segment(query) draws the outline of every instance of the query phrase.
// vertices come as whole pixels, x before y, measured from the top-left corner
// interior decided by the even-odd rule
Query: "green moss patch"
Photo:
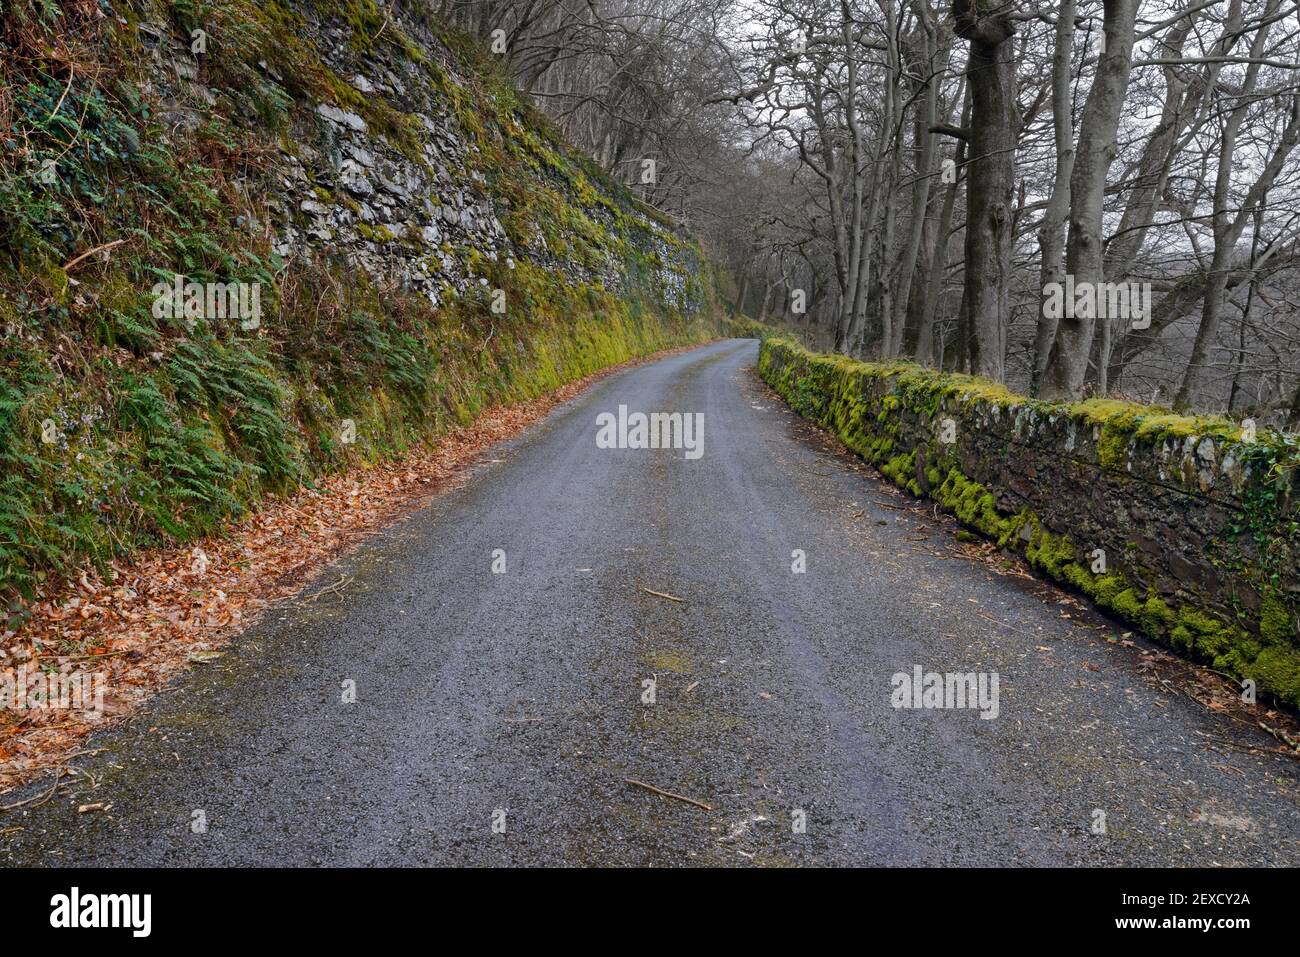
[[[101,567],[138,549],[215,533],[264,497],[428,443],[492,405],[527,400],[607,366],[664,348],[707,340],[716,334],[714,276],[697,246],[640,211],[630,193],[567,148],[553,128],[517,96],[500,64],[472,40],[425,22],[446,44],[417,44],[375,0],[144,0],[107,18],[92,4],[17,3],[0,12],[6,55],[0,67],[8,148],[0,152],[0,541],[0,592],[6,600],[92,562]],[[457,186],[496,199],[513,243],[496,262],[475,249],[442,249],[488,287],[443,288],[439,306],[309,249],[287,262],[270,243],[283,179],[281,151],[307,158],[303,132],[319,128],[318,103],[360,115],[368,134],[427,170],[428,133],[413,110],[418,106],[465,142],[468,152]],[[261,325],[155,317],[150,287],[177,274],[199,283],[256,282],[261,291]],[[192,129],[175,122],[152,74],[155,50],[187,45],[197,25],[208,33],[208,52],[196,62],[196,79],[207,92]],[[322,25],[341,31],[353,61],[389,64],[422,98],[359,91],[332,67],[315,39]],[[381,225],[360,224],[360,237],[391,256],[410,255],[410,238]],[[357,208],[355,200],[307,186],[315,200]],[[486,289],[505,290],[509,314],[495,315]],[[47,158],[55,163],[50,183],[33,174]],[[574,277],[612,275],[618,290]],[[547,243],[540,254],[532,243],[539,228]],[[429,14],[407,7],[403,23]]]
[[[1262,693],[1293,707],[1300,707],[1300,654],[1295,611],[1278,587],[1292,569],[1282,568],[1297,530],[1293,506],[1276,478],[1286,479],[1295,457],[1293,437],[1272,434],[1243,443],[1241,425],[1222,418],[1177,416],[1167,411],[1105,399],[1058,406],[1017,396],[998,385],[900,363],[877,364],[812,353],[792,342],[768,335],[761,344],[760,375],[802,415],[833,432],[901,489],[937,501],[967,528],[1020,553],[1040,573],[1089,597],[1094,603],[1148,637],[1229,674],[1254,680]],[[1050,528],[1027,507],[1008,515],[999,510],[997,491],[969,478],[962,470],[958,448],[940,441],[936,427],[948,416],[977,431],[985,417],[1018,416],[1033,414],[1050,421],[1071,420],[1083,434],[1096,434],[1096,467],[1126,480],[1133,449],[1197,436],[1217,439],[1241,459],[1259,463],[1258,479],[1241,493],[1241,528],[1225,529],[1225,538],[1243,534],[1257,546],[1254,556],[1224,563],[1224,570],[1264,597],[1257,615],[1242,607],[1232,621],[1197,604],[1194,590],[1180,582],[1170,582],[1171,599],[1138,585],[1118,569],[1094,575],[1089,549],[1067,532]],[[917,481],[917,461],[921,462],[925,485]]]

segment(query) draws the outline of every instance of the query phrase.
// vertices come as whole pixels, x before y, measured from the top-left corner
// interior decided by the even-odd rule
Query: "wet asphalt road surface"
[[[159,696],[141,713],[87,745],[108,750],[78,763],[100,780],[92,795],[70,793],[0,819],[0,862],[13,864],[276,865],[787,865],[794,864],[1255,865],[1300,863],[1300,762],[1240,750],[1273,741],[1160,686],[1140,671],[1140,650],[1107,643],[1102,632],[1063,616],[1062,596],[962,555],[944,525],[829,448],[754,377],[755,342],[731,340],[613,375],[484,458],[463,487],[439,497],[325,572],[311,591],[351,575],[345,587],[283,608]],[[595,417],[623,404],[633,411],[703,412],[704,455],[689,461],[682,450],[598,449]],[[998,673],[1000,711],[893,709],[892,675],[924,671]],[[626,783],[628,777],[709,805],[711,811]],[[77,814],[78,802],[112,802],[109,813]],[[505,573],[492,572],[494,549],[505,550]],[[355,681],[356,703],[342,703],[345,681]],[[805,553],[806,573],[792,572],[794,550]]]

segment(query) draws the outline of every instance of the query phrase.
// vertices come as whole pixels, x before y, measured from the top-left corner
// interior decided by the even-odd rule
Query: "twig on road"
[[[982,611],[977,611],[976,615],[1004,628],[1016,631],[1038,640],[1044,637],[1041,633],[1035,633],[1026,629],[1001,620]]]
[[[75,776],[77,770],[67,767],[61,767],[57,770],[52,786],[46,791],[21,801],[6,805],[0,807],[0,812],[7,812],[35,802],[34,806],[39,806],[52,798],[65,776]]]
[[[341,576],[339,580],[333,584],[314,593],[306,596],[300,600],[304,603],[308,603],[313,602],[324,595],[337,593],[341,588],[353,579],[349,576]]]
[[[686,600],[672,595],[656,591],[643,587],[640,589],[649,594],[675,602],[682,603],[686,603]]]
[[[707,811],[712,811],[713,809],[710,805],[692,798],[664,790],[644,782],[630,778],[625,778],[625,783],[640,787],[662,796],[684,802],[695,806]]]
[[[1261,746],[1236,742],[1224,738],[1211,736],[1197,732],[1198,735],[1222,747],[1227,747],[1239,752],[1257,756],[1266,753],[1276,753],[1274,752],[1266,752]],[[1205,747],[1218,753],[1217,749],[1208,744]]]
[[[1261,728],[1289,746],[1298,754],[1300,754],[1300,742],[1293,738],[1283,730],[1279,728],[1274,728],[1267,725],[1261,721],[1257,724]]]

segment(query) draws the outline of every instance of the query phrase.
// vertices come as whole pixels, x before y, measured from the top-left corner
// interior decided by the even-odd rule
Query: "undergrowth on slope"
[[[324,473],[399,453],[475,416],[486,405],[528,399],[611,363],[710,335],[708,312],[685,314],[712,297],[708,276],[692,278],[683,297],[664,308],[656,256],[631,198],[584,159],[576,159],[472,41],[436,27],[447,48],[420,47],[371,0],[139,0],[124,2],[13,0],[0,13],[0,468],[0,595],[30,594],[52,575],[66,574],[88,559],[101,567],[136,548],[209,534],[268,494],[288,490]],[[483,191],[510,202],[506,231],[519,248],[531,248],[540,229],[554,257],[586,265],[620,260],[634,284],[621,295],[520,258],[513,271],[464,249],[450,251],[519,305],[506,316],[495,315],[476,287],[439,307],[327,257],[286,261],[272,251],[272,215],[262,198],[273,188],[281,149],[293,150],[318,101],[354,111],[406,157],[423,164],[420,125],[399,98],[363,94],[329,68],[309,36],[305,11],[346,30],[352,48],[415,62],[472,145]],[[178,274],[191,281],[261,283],[263,324],[254,330],[229,322],[155,317],[151,289]],[[201,81],[216,100],[165,107],[151,71],[151,52],[164,41],[185,43],[199,27],[208,34]],[[341,422],[355,422],[356,442],[343,441]],[[685,240],[660,232],[658,241],[681,245]],[[385,237],[399,256],[402,237]]]

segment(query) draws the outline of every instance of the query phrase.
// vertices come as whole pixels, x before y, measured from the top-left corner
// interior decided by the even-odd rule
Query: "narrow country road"
[[[0,819],[0,857],[6,863],[191,865],[668,864],[1300,865],[1300,762],[1241,750],[1273,741],[1161,686],[1141,670],[1141,649],[1106,643],[1102,632],[1063,614],[1060,594],[962,555],[946,525],[829,449],[753,376],[757,344],[733,339],[610,376],[477,466],[468,482],[365,545],[320,578],[321,586],[352,575],[346,588],[286,607],[154,700],[144,712],[86,746],[107,749],[81,765],[101,779],[92,800],[112,803],[109,813],[80,814],[70,795]],[[984,721],[976,710],[910,710],[891,707],[891,675],[924,671],[998,673],[999,716]],[[596,416],[628,409],[704,413],[704,452],[597,448]],[[627,777],[708,805],[710,810],[624,782]],[[505,573],[492,572],[494,549],[505,550]],[[791,572],[795,549],[806,555],[806,573]],[[356,703],[341,702],[346,681],[355,681]]]

